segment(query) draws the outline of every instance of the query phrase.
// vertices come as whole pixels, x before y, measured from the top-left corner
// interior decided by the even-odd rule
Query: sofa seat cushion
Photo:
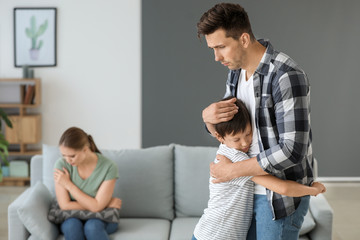
[[[193,234],[196,225],[200,218],[196,217],[178,217],[180,218],[175,218],[172,223],[171,230],[170,240],[190,240]]]
[[[111,239],[132,240],[146,239],[147,240],[167,240],[170,234],[171,222],[168,220],[161,219],[143,218],[128,218],[120,220],[119,228],[117,232],[111,235]]]
[[[170,226],[171,224],[169,220],[160,219],[144,218],[121,218],[119,225],[119,229],[114,233],[109,235],[111,240],[118,240],[116,239],[125,240],[140,240],[144,239],[149,240],[168,240],[170,233]],[[63,235],[60,235],[56,240],[63,240],[65,239]]]
[[[175,218],[172,223],[171,230],[170,240],[188,240],[192,237],[195,227],[198,222],[200,218],[194,217],[178,217],[180,218]],[[304,223],[300,232],[300,236],[299,240],[305,240],[309,239],[307,235],[305,234],[312,230],[315,226],[312,222],[313,222],[313,219],[310,219],[312,215],[307,215],[304,220]],[[308,226],[312,226],[311,228]]]
[[[299,240],[310,240],[310,239],[307,235],[303,235],[299,237]]]

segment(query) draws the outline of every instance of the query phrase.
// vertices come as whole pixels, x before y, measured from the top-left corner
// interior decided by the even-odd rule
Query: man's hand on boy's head
[[[213,161],[210,165],[210,172],[211,176],[215,178],[215,179],[211,182],[216,183],[226,182],[231,180],[236,177],[234,176],[233,175],[233,168],[231,160],[230,161],[227,157],[218,154],[216,157],[217,160],[219,160],[219,162],[215,164]]]
[[[205,123],[216,124],[221,122],[225,122],[231,120],[237,112],[239,108],[235,105],[236,99],[237,98],[234,98],[227,100],[213,103],[203,110],[202,114],[203,120]]]

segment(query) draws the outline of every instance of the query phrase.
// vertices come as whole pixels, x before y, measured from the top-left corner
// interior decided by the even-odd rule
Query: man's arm
[[[300,163],[305,158],[308,151],[308,147],[310,135],[310,121],[309,117],[310,111],[310,104],[309,100],[310,96],[308,81],[305,73],[297,71],[291,71],[283,74],[280,78],[273,81],[272,90],[272,96],[274,113],[276,124],[276,128],[278,139],[276,145],[270,145],[266,150],[261,152],[257,157],[258,162],[262,169],[271,174],[277,171],[283,171]],[[273,135],[273,132],[268,133]]]
[[[308,186],[289,180],[283,180],[271,175],[266,175],[262,176],[256,176],[250,179],[252,180],[252,181],[265,187],[270,190],[279,194],[288,196],[293,197],[300,197],[308,195],[316,196],[320,193],[325,193],[326,189],[324,185],[318,182],[313,182],[312,186]]]
[[[259,154],[255,160],[253,157],[250,163],[242,162],[236,163],[232,163],[228,160],[217,166],[212,164],[210,168],[212,175],[217,178],[214,182],[224,182],[236,177],[263,175],[266,173],[272,174],[276,172],[284,170],[297,164],[304,158],[307,151],[310,127],[309,112],[309,104],[308,99],[309,87],[305,74],[297,72],[283,74],[273,87],[274,114],[276,117],[276,123],[279,137],[278,144],[272,146]],[[224,170],[220,168],[224,165]]]
[[[219,161],[217,164],[213,163],[210,164],[210,174],[215,178],[212,183],[217,183],[224,182],[228,181],[232,179],[244,176],[250,176],[265,175],[267,174],[260,166],[257,161],[256,157],[234,163],[224,156],[222,155],[217,155],[216,157]]]

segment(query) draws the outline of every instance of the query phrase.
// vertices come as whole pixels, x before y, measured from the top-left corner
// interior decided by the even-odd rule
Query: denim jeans
[[[108,234],[114,233],[118,227],[118,223],[108,223],[96,218],[91,219],[84,221],[77,218],[69,218],[61,224],[61,230],[64,235],[66,240],[84,240],[85,238],[88,240],[109,240]]]
[[[299,232],[309,207],[310,196],[306,196],[302,197],[301,202],[298,207],[296,211],[291,215],[277,220],[272,220],[272,213],[268,203],[266,195],[260,195],[254,194],[254,213],[251,225],[247,236],[247,240],[295,240],[299,238]]]

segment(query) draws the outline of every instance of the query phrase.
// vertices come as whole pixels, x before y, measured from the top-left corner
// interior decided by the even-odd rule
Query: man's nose
[[[222,60],[222,56],[217,49],[214,49],[215,61],[221,61]]]

